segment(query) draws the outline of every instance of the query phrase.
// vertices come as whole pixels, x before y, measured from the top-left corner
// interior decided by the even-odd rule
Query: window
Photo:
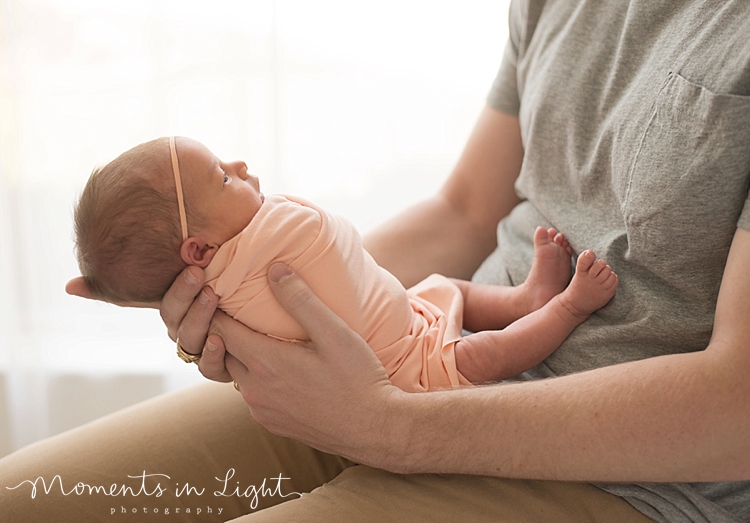
[[[299,194],[354,221],[364,231],[405,206],[434,191],[450,171],[470,131],[502,57],[506,36],[507,2],[383,0],[377,2],[264,0],[217,0],[210,2],[167,0],[0,0],[0,335],[0,375],[6,391],[4,403],[12,425],[12,447],[67,427],[65,412],[57,426],[49,420],[50,398],[59,397],[50,380],[64,376],[69,390],[75,387],[69,376],[103,379],[125,375],[158,377],[166,390],[201,379],[193,367],[178,361],[156,311],[123,309],[66,296],[64,282],[78,273],[72,246],[72,207],[91,170],[137,143],[168,134],[191,136],[206,143],[220,158],[243,159],[261,178],[265,191]],[[113,385],[112,397],[125,389]]]

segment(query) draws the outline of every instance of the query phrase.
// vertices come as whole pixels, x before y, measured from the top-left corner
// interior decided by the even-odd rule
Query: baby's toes
[[[610,266],[604,262],[604,267],[599,271],[597,275],[597,279],[601,282],[604,282],[612,273],[613,272]]]
[[[539,225],[535,231],[533,239],[535,246],[540,246],[545,245],[549,242],[552,237],[548,235],[548,231]]]
[[[576,273],[584,275],[590,271],[596,260],[596,257],[593,251],[587,250],[580,254],[576,263]]]
[[[611,271],[611,270],[604,260],[598,259],[594,263],[589,271],[589,275],[595,279],[599,283],[603,282]]]
[[[618,286],[619,284],[619,278],[613,270],[608,276],[603,285],[605,289],[609,290]]]
[[[573,251],[567,239],[560,232],[555,238],[555,242],[565,251],[568,256],[573,256]]]

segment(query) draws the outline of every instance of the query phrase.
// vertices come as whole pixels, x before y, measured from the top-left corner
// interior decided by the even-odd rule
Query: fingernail
[[[200,296],[199,294],[198,300],[201,305],[204,305],[208,303],[209,299],[210,299],[208,295],[205,291],[201,291]]]
[[[279,283],[293,274],[290,268],[284,264],[280,263],[276,263],[270,268],[269,273],[269,279],[274,283]]]
[[[206,349],[209,351],[215,351],[217,347],[214,343],[210,342],[211,341],[207,339],[206,344]]]
[[[195,285],[199,280],[192,272],[193,269],[191,267],[187,267],[189,268],[183,273],[184,275],[185,282],[189,285]]]

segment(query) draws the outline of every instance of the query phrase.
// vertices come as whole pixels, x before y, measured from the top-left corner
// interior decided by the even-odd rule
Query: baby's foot
[[[585,319],[592,313],[607,304],[614,295],[619,282],[618,276],[604,260],[597,260],[593,251],[587,250],[580,255],[577,261],[575,273],[570,284],[560,296],[561,301],[568,311],[581,320]]]
[[[544,305],[551,299],[565,289],[571,279],[571,263],[572,249],[564,235],[553,228],[547,229],[541,226],[536,229],[533,239],[534,245],[534,258],[529,275],[523,284],[528,309],[527,313],[533,312]]]

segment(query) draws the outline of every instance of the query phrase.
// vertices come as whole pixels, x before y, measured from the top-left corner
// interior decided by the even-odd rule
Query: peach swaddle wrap
[[[461,338],[463,302],[460,290],[446,278],[434,274],[407,292],[394,276],[378,265],[362,246],[360,235],[352,224],[343,218],[329,214],[307,201],[294,197],[272,195],[267,198],[254,218],[242,232],[221,246],[206,270],[207,282],[220,298],[220,308],[252,329],[279,338],[293,340],[309,340],[303,329],[277,302],[267,283],[268,268],[277,261],[285,263],[303,277],[320,299],[366,340],[385,367],[392,382],[404,390],[415,391],[454,387],[470,383],[456,370],[454,344]]]

